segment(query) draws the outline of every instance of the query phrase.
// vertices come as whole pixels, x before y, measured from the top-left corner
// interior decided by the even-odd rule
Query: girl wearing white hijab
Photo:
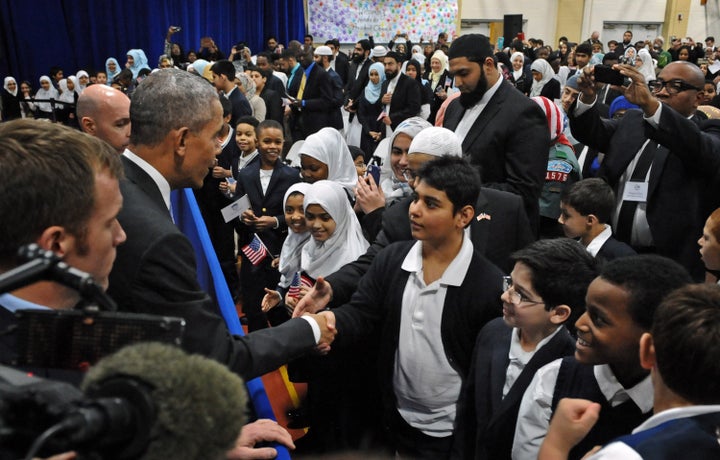
[[[413,59],[417,60],[420,64],[424,66],[426,58],[423,53],[422,47],[419,45],[413,45],[412,50],[411,59]]]
[[[281,276],[275,291],[265,288],[266,294],[262,301],[262,310],[266,312],[278,305],[283,299],[289,307],[294,307],[296,300],[286,297],[286,293],[291,284],[296,273],[301,270],[301,255],[303,246],[309,241],[310,235],[304,217],[304,198],[312,184],[299,182],[293,185],[286,191],[283,202],[286,222],[288,226],[289,233],[283,244],[279,260],[278,270]],[[269,318],[272,324],[273,319]]]
[[[530,97],[539,96],[544,96],[551,100],[560,99],[560,82],[554,78],[555,73],[548,61],[541,59],[536,59],[531,66],[531,70],[533,74],[533,80],[530,92]]]
[[[339,184],[347,190],[350,196],[354,198],[354,188],[358,182],[357,173],[348,147],[342,136],[336,129],[327,127],[307,137],[300,150],[301,166],[301,173],[305,182],[312,183],[321,180],[328,180]]]
[[[635,65],[644,77],[646,83],[650,83],[652,81],[657,79],[655,71],[655,63],[647,49],[641,48],[637,55],[635,59]]]
[[[313,184],[305,195],[304,206],[306,221],[312,237],[302,248],[301,259],[301,270],[315,280],[320,276],[326,276],[333,273],[345,264],[355,260],[361,255],[365,253],[369,245],[363,236],[360,224],[348,200],[344,190],[337,182],[322,180]]]
[[[413,192],[404,176],[404,169],[407,168],[407,155],[400,149],[396,148],[395,154],[393,151],[393,146],[396,142],[398,136],[403,135],[410,139],[402,139],[409,145],[413,138],[421,131],[432,126],[428,121],[418,117],[411,117],[402,122],[395,130],[389,140],[389,147],[387,157],[383,159],[383,165],[390,165],[391,176],[381,181],[381,187],[385,195],[387,205],[388,205],[409,195]]]
[[[12,77],[5,77],[3,89],[1,96],[2,120],[7,121],[7,120],[18,119],[22,117],[22,114],[20,104],[20,98],[18,98],[18,86],[16,80]]]
[[[44,75],[39,78],[41,88],[36,92],[35,99],[46,100],[53,99],[57,100],[59,97],[57,90],[52,86],[50,78]],[[37,115],[38,118],[51,119],[53,110],[50,102],[37,102],[36,106],[38,110]]]
[[[76,73],[75,78],[76,78],[75,85],[75,90],[79,96],[81,94],[87,86],[89,82],[89,74],[85,70],[81,70]]]

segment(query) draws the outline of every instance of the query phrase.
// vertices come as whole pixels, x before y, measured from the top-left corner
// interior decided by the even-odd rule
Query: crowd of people
[[[82,70],[65,79],[61,68],[53,68],[34,95],[29,82],[5,78],[0,129],[0,214],[5,224],[0,235],[0,272],[14,268],[17,248],[33,241],[93,276],[124,311],[185,318],[184,349],[219,361],[244,378],[256,377],[289,362],[290,379],[308,384],[307,396],[291,422],[310,429],[294,445],[288,434],[263,420],[244,427],[230,458],[258,458],[260,441],[278,441],[309,457],[353,451],[398,458],[579,458],[599,445],[590,458],[672,458],[678,452],[700,459],[719,457],[720,383],[720,174],[720,51],[709,36],[703,46],[689,38],[633,42],[630,30],[620,42],[601,43],[598,32],[579,44],[562,37],[555,51],[538,39],[514,40],[499,50],[479,33],[415,44],[401,31],[385,46],[363,37],[347,56],[336,39],[317,45],[310,34],[284,47],[272,36],[255,56],[241,41],[226,56],[209,36],[195,53],[171,41],[178,28],[170,26],[157,69],[150,69],[143,49],[128,50],[125,68],[109,57],[103,70]],[[192,245],[174,224],[169,192],[192,187],[232,296],[238,302],[250,334],[242,339],[229,334],[213,297],[199,286]],[[0,330],[15,324],[14,312],[27,308],[69,309],[80,300],[76,292],[45,281],[0,296]],[[0,364],[11,364],[17,351],[12,333],[0,335]],[[222,212],[235,204],[243,207],[233,219]],[[31,369],[40,376],[59,378],[51,369]]]

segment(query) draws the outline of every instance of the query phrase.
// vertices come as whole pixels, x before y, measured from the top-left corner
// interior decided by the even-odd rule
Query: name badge
[[[624,201],[643,202],[647,202],[648,188],[648,182],[628,181],[625,186],[622,199]]]

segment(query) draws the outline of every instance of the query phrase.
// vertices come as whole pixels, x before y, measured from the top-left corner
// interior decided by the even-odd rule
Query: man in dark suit
[[[325,46],[329,46],[333,54],[332,67],[336,73],[340,76],[343,88],[347,84],[349,72],[349,60],[347,55],[340,50],[340,44],[338,39],[330,39],[325,42]]]
[[[171,188],[200,187],[219,147],[217,136],[222,124],[222,110],[214,90],[199,79],[179,70],[168,69],[151,74],[136,91],[130,110],[132,129],[130,146],[122,157],[126,178],[121,185],[124,202],[118,219],[127,232],[128,239],[118,252],[116,261],[110,276],[110,294],[117,302],[121,311],[183,317],[186,321],[184,349],[216,359],[245,378],[255,377],[269,371],[317,345],[316,325],[329,340],[324,319],[309,318],[288,322],[276,328],[256,332],[246,337],[231,337],[223,321],[218,315],[218,307],[197,281],[195,257],[191,244],[173,223],[169,208]]]
[[[339,112],[341,101],[336,94],[334,83],[327,72],[318,64],[314,60],[313,52],[309,50],[300,55],[301,68],[297,72],[288,93],[295,97],[291,104],[292,112],[290,124],[293,142],[303,139],[325,127],[331,127],[342,130],[342,118]],[[298,91],[294,91],[294,84],[299,81]]]
[[[499,72],[487,37],[477,34],[467,34],[453,41],[449,56],[450,70],[461,93],[458,99],[450,103],[445,114],[443,126],[454,131],[462,141],[463,151],[471,163],[479,168],[483,186],[515,193],[522,197],[528,217],[533,228],[537,228],[539,212],[539,200],[544,182],[549,150],[549,133],[547,129],[547,121],[541,109],[506,81]]]
[[[421,94],[419,86],[415,80],[400,72],[401,59],[397,53],[392,51],[387,53],[383,60],[385,68],[386,80],[383,82],[381,91],[382,97],[382,102],[385,106],[385,116],[382,121],[387,126],[387,138],[391,135],[393,130],[403,121],[408,118],[418,115],[420,111]]]
[[[118,154],[108,144],[90,136],[57,124],[40,123],[33,120],[19,120],[0,124],[0,220],[4,223],[0,228],[0,274],[20,265],[16,255],[21,246],[34,243],[44,250],[52,251],[70,266],[88,273],[103,290],[108,287],[108,276],[115,259],[116,247],[125,241],[125,234],[116,217],[123,203],[118,182],[123,174]],[[47,310],[70,310],[82,299],[78,291],[59,283],[48,281],[39,281],[0,296],[0,364],[12,364],[17,351],[15,334],[7,334],[9,327],[16,325],[15,311],[24,309]],[[60,379],[77,384],[82,379],[78,372],[42,369],[30,369],[35,375]]]
[[[345,91],[345,108],[350,112],[354,112],[360,95],[366,86],[369,79],[368,71],[370,66],[373,62],[369,57],[373,44],[367,39],[362,39],[355,44],[352,55],[352,61],[349,66],[348,75]]]
[[[538,369],[551,361],[574,354],[575,342],[568,329],[574,329],[574,322],[583,312],[587,287],[596,275],[596,264],[592,257],[575,241],[563,238],[540,240],[513,254],[515,266],[501,298],[503,302],[503,316],[488,323],[478,334],[469,371],[459,399],[455,433],[456,441],[453,459],[510,459],[517,415],[524,392]]]
[[[720,122],[713,120],[701,120],[695,112],[702,98],[703,75],[697,67],[689,63],[673,62],[664,68],[651,92],[640,73],[630,66],[615,66],[633,82],[624,91],[627,99],[641,107],[642,111],[630,111],[620,120],[601,119],[594,104],[597,92],[593,82],[593,69],[584,69],[578,81],[582,93],[569,115],[573,134],[583,143],[606,153],[598,175],[606,180],[614,189],[617,201],[613,222],[616,238],[630,245],[638,252],[654,252],[678,261],[699,281],[704,277],[704,268],[697,249],[696,239],[701,233],[707,215],[720,204],[714,182],[720,163]]]
[[[229,61],[223,60],[215,63],[212,67],[212,71],[213,85],[232,103],[232,114],[230,124],[233,128],[236,127],[238,120],[243,116],[253,116],[252,109],[247,99],[234,82],[235,78],[235,66]]]

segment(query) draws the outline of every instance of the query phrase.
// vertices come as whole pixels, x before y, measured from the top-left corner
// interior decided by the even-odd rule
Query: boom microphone
[[[54,430],[52,451],[41,451],[45,456],[71,450],[105,459],[120,460],[131,459],[158,460],[171,458],[193,460],[221,458],[225,452],[233,447],[244,423],[247,398],[243,381],[221,364],[199,355],[188,355],[177,347],[156,343],[144,343],[127,347],[101,361],[88,372],[82,385],[86,397],[59,416],[49,417],[60,422],[35,427],[37,434]],[[26,410],[6,418],[0,412],[0,422],[9,418],[16,421],[24,417],[33,421],[48,419]],[[3,403],[4,396],[0,394],[0,409]]]

